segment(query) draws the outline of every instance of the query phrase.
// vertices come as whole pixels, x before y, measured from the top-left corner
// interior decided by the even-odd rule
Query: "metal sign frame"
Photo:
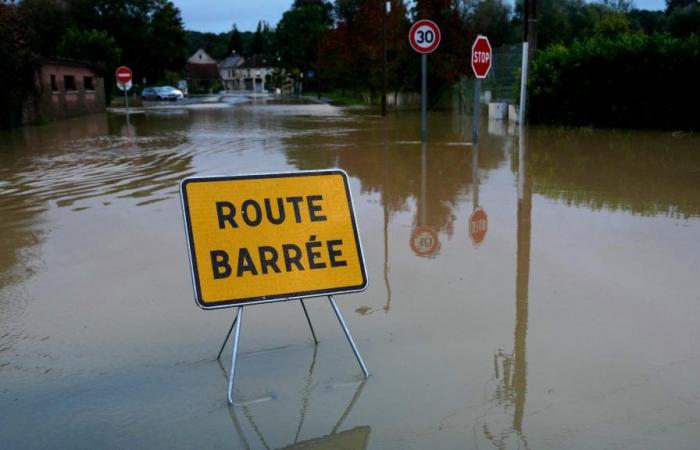
[[[326,170],[287,172],[232,176],[188,177],[180,182],[180,190],[191,269],[197,304],[204,309],[219,309],[229,307],[236,307],[236,314],[217,356],[219,360],[228,341],[232,337],[231,366],[228,377],[227,398],[229,404],[234,404],[234,383],[236,371],[236,365],[244,307],[249,305],[295,300],[299,300],[312,334],[315,345],[318,345],[318,340],[303,300],[304,298],[326,296],[344,334],[362,371],[365,379],[369,377],[369,372],[365,364],[343,317],[333,297],[332,293],[343,293],[358,292],[366,289],[368,282],[362,245],[359,236],[348,179],[347,173],[339,169]],[[290,296],[279,294],[270,297],[256,298],[232,303],[210,306],[202,305],[199,300],[196,272],[196,258],[191,227],[188,220],[189,206],[186,194],[187,184],[192,182],[211,181],[243,180],[291,177],[314,176],[319,175],[341,175],[343,181],[354,237],[356,241],[358,259],[363,281],[361,285],[338,289],[328,289],[305,292],[295,292]]]
[[[286,301],[348,293],[360,292],[366,289],[368,285],[368,279],[366,271],[364,254],[358,231],[357,223],[354,211],[352,195],[349,186],[347,173],[340,169],[286,172],[229,176],[189,177],[180,182],[180,194],[184,220],[195,301],[201,309],[216,309]],[[203,301],[198,276],[197,263],[191,224],[189,220],[189,205],[186,193],[187,185],[191,183],[211,181],[226,181],[315,176],[321,175],[342,175],[346,196],[359,262],[363,282],[359,285],[340,288],[320,289],[308,291],[300,291],[270,295],[227,300],[210,304]]]

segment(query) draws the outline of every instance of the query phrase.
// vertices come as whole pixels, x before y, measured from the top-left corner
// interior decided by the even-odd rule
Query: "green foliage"
[[[235,24],[234,24],[231,32],[229,36],[229,40],[227,50],[227,54],[230,54],[234,52],[238,54],[243,54],[243,43],[241,35]]]
[[[203,48],[210,55],[217,60],[221,60],[231,53],[228,50],[230,38],[230,33],[218,33],[202,32],[187,30],[185,33],[185,44],[186,54],[188,57],[196,52],[199,48]]]
[[[700,35],[700,3],[695,2],[695,4],[679,7],[672,10],[668,16],[668,30],[673,36],[682,37],[688,36],[693,33]]]
[[[25,35],[33,49],[41,56],[51,58],[57,56],[57,46],[63,37],[68,27],[68,15],[64,2],[57,0],[24,0],[18,4],[18,12],[24,22],[28,27],[25,31]]]
[[[626,15],[629,21],[631,31],[640,31],[648,34],[652,34],[655,32],[660,32],[666,29],[666,23],[667,17],[663,11],[654,11],[633,9]]]
[[[33,74],[38,55],[30,45],[27,35],[28,28],[24,18],[19,14],[15,5],[0,4],[0,106],[0,129],[20,125],[22,105],[26,96],[32,89]]]
[[[113,67],[119,64],[121,57],[121,51],[111,36],[104,31],[94,30],[81,30],[74,28],[69,28],[58,45],[58,56],[71,59],[104,63],[106,67]]]
[[[528,86],[530,101],[529,117],[532,122],[619,127],[642,127],[684,129],[700,129],[700,122],[693,111],[700,102],[700,86],[697,82],[697,75],[700,71],[700,36],[694,34],[685,39],[678,39],[666,34],[625,33],[614,37],[597,36],[589,39],[574,42],[571,46],[553,45],[538,54],[533,62]]]
[[[332,23],[331,16],[332,6],[324,0],[295,0],[291,9],[285,12],[277,27],[276,34],[276,43],[281,65],[288,70],[298,68],[303,74],[316,65],[322,38],[329,29]]]
[[[682,8],[698,4],[698,0],[666,0],[666,6],[667,4],[666,12],[667,14],[678,8]]]
[[[611,13],[605,15],[595,24],[594,33],[596,36],[612,38],[629,31],[629,22],[626,16],[620,13]]]
[[[145,68],[143,76],[152,81],[164,79],[165,70],[174,71],[181,69],[186,61],[185,46],[185,34],[179,9],[170,1],[166,1],[158,6],[154,11],[151,17],[149,29],[150,39],[148,49],[150,54],[149,63]]]

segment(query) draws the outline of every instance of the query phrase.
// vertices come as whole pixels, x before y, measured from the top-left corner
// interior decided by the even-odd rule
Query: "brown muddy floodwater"
[[[429,146],[418,145],[419,117],[412,112],[382,118],[364,111],[317,105],[259,103],[202,109],[172,109],[132,115],[130,129],[121,115],[99,115],[0,133],[0,446],[4,449],[84,448],[383,449],[698,449],[700,436],[700,136],[642,131],[530,128],[522,135],[506,124],[484,120],[479,149],[466,144],[470,126],[466,117],[442,111],[430,115]],[[336,297],[372,375],[365,383],[326,299],[307,301],[321,344],[315,348],[298,301],[249,307],[242,329],[235,408],[226,407],[226,377],[215,357],[235,310],[201,311],[193,298],[177,183],[186,176],[269,172],[340,167],[349,174],[371,284],[365,292]],[[469,218],[477,205],[487,213],[487,231],[479,245],[472,243]],[[416,227],[431,227],[440,242],[432,248],[424,239],[410,245]]]

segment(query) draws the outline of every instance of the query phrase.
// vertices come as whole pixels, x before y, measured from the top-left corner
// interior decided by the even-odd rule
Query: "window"
[[[91,91],[95,89],[94,86],[94,81],[93,77],[84,76],[84,86],[85,90],[89,90]]]
[[[75,77],[71,75],[65,75],[64,78],[64,87],[66,91],[75,91],[77,90],[75,81]]]
[[[51,74],[50,77],[51,89],[53,92],[57,92],[58,90],[57,84],[56,82],[56,78],[55,74]]]

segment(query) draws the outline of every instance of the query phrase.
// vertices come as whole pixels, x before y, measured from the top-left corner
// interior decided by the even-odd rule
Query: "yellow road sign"
[[[195,295],[198,305],[205,309],[358,291],[367,288],[367,277],[346,174],[340,170],[221,177],[188,178],[182,181],[180,189],[186,228]]]

